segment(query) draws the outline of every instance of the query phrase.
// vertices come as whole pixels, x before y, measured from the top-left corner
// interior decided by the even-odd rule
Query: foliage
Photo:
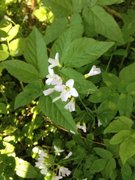
[[[42,180],[69,179],[82,180],[86,179],[90,180],[95,179],[120,179],[124,180],[131,179],[135,179],[135,110],[135,50],[134,46],[135,40],[135,4],[133,0],[129,1],[119,0],[12,0],[2,0],[0,6],[0,96],[0,179],[36,179]],[[60,88],[63,90],[56,90]]]

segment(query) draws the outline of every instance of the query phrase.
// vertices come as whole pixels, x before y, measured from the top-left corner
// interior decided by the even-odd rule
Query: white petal
[[[45,96],[49,95],[54,92],[54,88],[50,88],[48,89],[43,91],[43,93]]]
[[[70,111],[70,112],[75,111],[75,101],[72,101],[72,100],[67,104],[66,104],[64,108]]]
[[[70,79],[66,82],[66,86],[70,87],[71,88],[72,88],[74,84],[74,80],[72,79]]]
[[[55,56],[55,60],[59,60],[59,53],[57,52]]]
[[[89,76],[93,76],[101,73],[101,72],[100,68],[96,68],[96,66],[94,64],[88,74]]]
[[[70,91],[71,95],[74,97],[78,97],[79,94],[78,93],[75,88],[72,88]]]
[[[65,102],[69,99],[68,98],[72,97],[71,96],[69,91],[63,91],[61,94],[61,100]]]
[[[69,159],[70,155],[71,157],[73,153],[70,151],[66,157],[63,159]]]
[[[53,68],[52,70],[51,66],[52,65],[48,66],[48,71],[50,75],[54,75],[55,74]]]
[[[65,85],[59,84],[54,87],[55,89],[55,91],[60,92],[62,92],[64,89]]]

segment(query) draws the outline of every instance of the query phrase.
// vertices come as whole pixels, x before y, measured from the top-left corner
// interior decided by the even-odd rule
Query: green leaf
[[[126,88],[126,90],[128,93],[129,94],[132,96],[135,96],[135,82],[131,83],[129,83]]]
[[[47,44],[48,44],[52,42],[60,36],[64,31],[65,30],[67,29],[68,25],[68,20],[65,18],[59,18],[55,20],[54,21],[50,26],[47,26],[47,27],[44,38],[46,43]]]
[[[7,114],[7,111],[6,104],[0,102],[0,114]]]
[[[16,24],[16,25],[12,27],[8,33],[7,41],[11,41],[15,36],[16,38],[17,33],[18,34],[20,27],[20,25]]]
[[[117,117],[117,119],[112,121],[109,125],[105,130],[104,132],[105,134],[108,133],[116,133],[122,130],[130,130],[133,124],[133,121],[127,117],[123,116],[119,116],[121,117]]]
[[[9,56],[9,55],[8,51],[0,50],[0,61],[6,60]]]
[[[54,43],[52,47],[51,54],[53,58],[55,54],[57,51],[60,55],[60,60],[61,62],[61,57],[65,50],[66,52],[67,50],[67,49],[73,40],[74,40],[81,37],[83,32],[83,29],[82,20],[80,16],[81,15],[76,14],[72,16],[70,20],[70,24],[68,29],[64,32],[59,37]]]
[[[38,81],[36,82],[34,82],[29,84],[24,88],[22,92],[17,95],[15,101],[15,107],[13,108],[17,109],[17,108],[28,104],[32,102],[32,100],[34,100],[41,95],[43,90],[42,86],[42,82]]]
[[[98,156],[99,155],[101,158],[105,159],[109,159],[113,157],[111,156],[113,156],[111,152],[105,149],[96,147],[95,149],[94,147],[94,150]]]
[[[58,125],[59,125],[70,131],[72,131],[76,133],[77,132],[75,123],[72,117],[70,112],[64,108],[64,104],[60,101],[57,101],[53,103],[52,101],[55,97],[51,95],[52,96],[42,96],[39,101],[39,110],[41,111],[47,116],[55,123]]]
[[[9,73],[13,76],[19,80],[27,83],[35,81],[39,79],[40,78],[38,73],[36,69],[30,64],[24,62],[20,60],[10,60],[2,62],[3,67],[6,68]]]
[[[132,175],[132,170],[128,163],[125,164],[125,165],[121,167],[121,172],[122,178],[123,180],[132,179],[131,177]]]
[[[102,5],[106,5],[119,4],[123,2],[125,0],[97,0],[97,4]]]
[[[107,162],[107,160],[105,159],[98,159],[94,161],[90,168],[91,173],[95,174],[96,173],[100,172],[104,169]]]
[[[131,96],[127,94],[122,94],[124,93],[120,94],[118,102],[118,108],[120,115],[124,115],[130,117],[131,114],[133,109],[133,100],[132,96]]]
[[[12,40],[9,44],[9,49],[11,57],[12,56],[19,56],[23,54],[24,46],[25,41],[24,40],[23,38],[19,38]]]
[[[114,135],[110,141],[110,144],[119,144],[124,140],[130,136],[131,132],[130,130],[122,130],[120,131],[116,134]]]
[[[117,105],[118,97],[119,97],[117,93],[112,93],[105,101],[101,103],[97,110],[98,119],[100,119],[100,120],[103,125],[104,126],[108,125],[110,121],[114,118],[117,112]]]
[[[92,30],[91,34],[93,31],[106,37],[110,40],[116,41],[117,42],[121,44],[125,43],[124,42],[122,33],[118,25],[112,16],[105,11],[102,7],[98,6],[94,6],[89,9],[86,8],[83,13],[83,15],[84,19]]]
[[[117,76],[111,73],[102,73],[104,83],[110,88],[112,89],[116,89],[118,85],[120,80],[119,79]]]
[[[108,42],[98,41],[91,38],[81,38],[73,41],[63,53],[63,54],[61,58],[62,63],[63,62],[65,66],[72,67],[77,67],[77,68],[85,65],[88,64],[92,63],[96,60],[102,55],[110,48],[112,47],[114,43],[112,42]]]
[[[34,27],[32,32],[31,33],[28,37],[26,41],[25,49],[24,50],[24,54],[26,61],[34,66],[38,71],[42,79],[43,78],[48,74],[48,59],[46,45],[43,37],[39,31]]]
[[[117,176],[115,171],[116,169],[116,163],[114,158],[110,158],[106,164],[105,169],[104,169],[102,174],[106,174],[103,176],[107,179],[116,179],[116,175]]]
[[[127,160],[133,156],[134,154],[135,156],[135,139],[131,137],[128,138],[127,137],[123,143],[121,143],[119,153],[122,163],[125,164]]]
[[[102,87],[100,88],[89,97],[89,101],[95,103],[99,103],[105,101],[107,98],[108,100],[108,98],[112,92],[111,92],[110,88],[106,87]]]
[[[37,176],[38,178],[38,174],[34,167],[28,162],[20,158],[16,157],[15,159],[16,163],[15,171],[18,176],[22,178],[34,178],[34,180]]]
[[[55,16],[60,17],[64,17],[70,15],[71,15],[72,9],[72,0],[67,0],[69,1],[65,0],[47,0],[44,2],[46,6],[47,6],[51,9]]]
[[[61,73],[68,79],[66,80],[70,79],[74,79],[75,82],[75,86],[78,92],[86,95],[87,94],[93,93],[96,89],[96,86],[91,82],[85,79],[83,75],[77,71],[73,69],[69,68],[62,68],[61,71]]]
[[[120,79],[128,84],[130,82],[135,81],[135,72],[134,74],[135,68],[135,63],[133,63],[127,66],[121,70],[119,75]]]

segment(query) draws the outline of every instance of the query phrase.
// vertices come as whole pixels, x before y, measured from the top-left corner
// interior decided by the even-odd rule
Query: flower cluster
[[[79,95],[77,91],[74,87],[74,81],[73,79],[69,79],[66,83],[63,83],[63,81],[61,77],[57,74],[55,74],[54,69],[56,67],[62,67],[60,63],[59,62],[59,55],[57,52],[54,59],[50,58],[48,60],[49,64],[48,71],[49,73],[46,77],[46,84],[50,86],[52,86],[51,87],[43,91],[43,93],[45,96],[49,95],[55,91],[60,93],[61,94],[52,101],[54,102],[60,99],[60,100],[64,102],[68,102],[65,106],[64,108],[70,111],[70,112],[75,111],[75,97],[78,97]],[[96,67],[94,64],[89,72],[90,73],[85,74],[84,77],[87,78],[91,76],[93,76],[101,73],[101,72],[100,68],[96,68]]]
[[[33,152],[37,154],[38,155],[37,162],[35,164],[36,167],[40,169],[40,173],[46,177],[51,177],[52,180],[56,180],[63,179],[65,177],[70,175],[71,173],[71,172],[68,168],[55,163],[55,162],[50,159],[53,159],[51,154],[50,156],[46,151],[37,147],[35,147],[34,149],[33,147]],[[59,157],[60,153],[64,152],[64,150],[59,148],[56,146],[54,146],[55,154],[57,157],[58,155]],[[72,157],[72,152],[69,152],[65,158],[63,159],[69,159],[71,155]],[[55,165],[55,171],[54,168],[52,172],[52,169],[53,165]]]
[[[56,52],[55,59],[49,58],[48,61],[50,64],[48,68],[48,70],[49,74],[45,77],[47,78],[46,83],[47,85],[51,85],[52,87],[48,89],[43,91],[43,93],[45,96],[49,95],[55,91],[60,93],[61,94],[52,101],[54,102],[60,99],[64,102],[69,102],[65,105],[65,109],[69,110],[70,112],[75,111],[75,97],[78,97],[79,95],[77,91],[74,87],[74,80],[72,79],[70,79],[64,84],[61,77],[57,74],[56,75],[53,68],[57,66],[60,67],[61,67],[60,63],[59,62],[59,54],[57,53]]]

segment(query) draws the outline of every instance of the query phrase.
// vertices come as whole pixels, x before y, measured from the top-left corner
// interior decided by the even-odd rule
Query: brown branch
[[[105,6],[102,7],[108,12],[108,13],[117,18],[123,21],[123,19],[120,13],[116,11],[115,10],[110,8],[111,7]]]

